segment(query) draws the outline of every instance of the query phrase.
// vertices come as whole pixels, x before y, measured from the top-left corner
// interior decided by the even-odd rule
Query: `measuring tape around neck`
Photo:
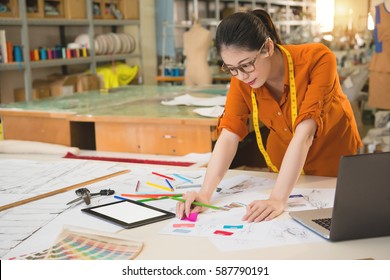
[[[259,149],[263,156],[265,160],[267,165],[272,171],[277,173],[279,172],[276,166],[272,162],[266,150],[265,150],[260,132],[258,118],[258,110],[255,93],[252,88],[251,94],[253,113],[252,111],[253,123],[257,142]],[[292,128],[294,127],[295,121],[297,117],[297,102],[295,81],[294,74],[293,62],[290,54],[285,48],[280,45],[277,46],[287,55],[289,81],[291,104],[291,108]]]

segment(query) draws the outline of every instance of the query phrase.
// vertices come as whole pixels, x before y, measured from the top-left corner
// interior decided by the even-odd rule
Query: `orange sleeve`
[[[294,130],[299,123],[307,119],[313,119],[317,125],[317,131],[315,137],[319,137],[323,131],[323,123],[324,115],[331,109],[331,102],[337,90],[338,86],[337,70],[336,59],[333,53],[325,46],[316,44],[316,51],[312,53],[312,57],[308,60],[313,62],[309,67],[307,71],[310,73],[308,86],[303,100],[299,110],[299,113],[294,126]]]
[[[250,86],[242,85],[237,78],[232,77],[229,90],[227,96],[224,114],[219,118],[218,128],[217,128],[219,132],[224,128],[236,134],[240,137],[240,140],[243,140],[248,133],[248,120],[250,113],[250,107],[248,107],[248,104],[244,97],[244,95],[250,96]]]

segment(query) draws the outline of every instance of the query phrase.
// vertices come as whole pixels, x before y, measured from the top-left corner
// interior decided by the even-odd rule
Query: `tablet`
[[[82,209],[82,211],[95,216],[116,224],[128,229],[133,228],[152,223],[175,217],[175,213],[170,212],[142,203],[136,201],[128,200],[123,200],[121,201],[115,202],[101,205],[88,208]]]

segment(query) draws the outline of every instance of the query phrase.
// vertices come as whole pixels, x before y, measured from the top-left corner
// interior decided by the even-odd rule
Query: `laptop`
[[[338,174],[333,208],[327,208],[311,210],[304,210],[289,213],[292,218],[316,233],[329,240],[334,241],[338,241],[385,236],[390,235],[390,152],[385,152],[381,153],[377,153],[345,156],[341,157]]]

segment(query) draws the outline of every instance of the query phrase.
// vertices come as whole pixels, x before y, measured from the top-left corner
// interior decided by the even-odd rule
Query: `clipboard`
[[[139,202],[130,200],[124,200],[101,205],[88,208],[80,209],[84,212],[99,218],[103,219],[121,226],[127,229],[133,228],[168,219],[175,217],[175,213],[174,213],[161,209]]]

